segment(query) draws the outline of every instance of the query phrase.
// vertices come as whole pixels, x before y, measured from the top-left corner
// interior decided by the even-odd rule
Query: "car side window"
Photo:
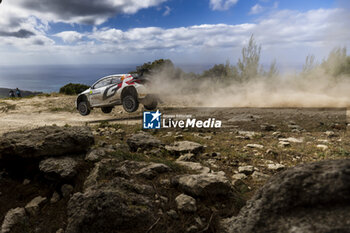
[[[117,84],[121,83],[121,76],[116,76],[112,78],[112,84]]]
[[[107,78],[105,79],[104,79],[95,84],[93,88],[95,89],[106,86],[111,84],[112,80],[112,78]]]

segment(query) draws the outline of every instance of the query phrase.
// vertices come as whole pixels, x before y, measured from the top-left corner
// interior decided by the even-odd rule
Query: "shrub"
[[[76,84],[70,83],[66,85],[62,87],[61,86],[59,93],[69,95],[75,95],[80,93],[89,88],[89,86],[82,84]]]

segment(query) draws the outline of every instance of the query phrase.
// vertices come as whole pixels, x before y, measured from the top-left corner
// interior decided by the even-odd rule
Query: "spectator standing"
[[[17,97],[20,97],[18,98],[22,97],[21,94],[20,90],[17,88],[16,89],[16,93]]]

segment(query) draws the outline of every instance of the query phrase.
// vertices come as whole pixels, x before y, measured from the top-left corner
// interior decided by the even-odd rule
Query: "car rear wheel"
[[[113,108],[114,107],[103,107],[101,108],[102,112],[107,114],[111,112]]]
[[[144,105],[144,108],[147,110],[153,110],[157,108],[158,102],[155,98],[153,101],[152,99],[152,102],[148,104]]]
[[[90,109],[86,101],[81,101],[78,105],[78,110],[81,115],[86,116],[90,114]]]
[[[139,105],[139,103],[136,97],[132,95],[128,95],[124,97],[122,101],[123,107],[125,111],[130,112],[134,112],[138,109]]]

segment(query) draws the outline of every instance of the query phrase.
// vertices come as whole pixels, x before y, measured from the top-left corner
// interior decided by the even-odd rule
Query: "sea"
[[[135,68],[141,64],[129,64],[125,65],[111,64],[108,65],[94,64],[85,65],[37,65],[15,66],[0,66],[0,87],[13,89],[18,88],[22,90],[45,92],[44,93],[58,92],[61,87],[69,83],[81,83],[90,86],[100,78],[108,75],[128,73],[137,69]],[[211,64],[187,64],[183,65],[175,65],[187,72],[191,72],[200,73],[212,66]]]

